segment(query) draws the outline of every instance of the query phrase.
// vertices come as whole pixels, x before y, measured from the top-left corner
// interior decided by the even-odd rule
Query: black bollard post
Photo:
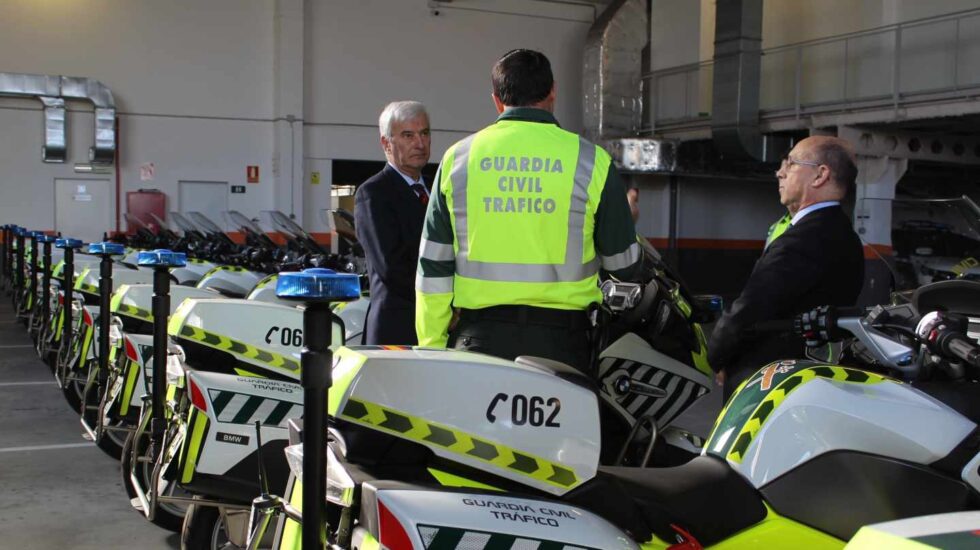
[[[304,392],[302,504],[303,509],[302,546],[305,550],[323,549],[326,542],[327,527],[326,516],[326,463],[328,414],[327,409],[329,389],[332,385],[332,353],[330,349],[332,337],[332,323],[331,302],[357,300],[360,296],[360,285],[357,275],[337,273],[330,269],[314,268],[299,272],[281,273],[277,282],[277,294],[280,298],[305,302],[304,323],[304,347],[301,354],[301,380]]]
[[[38,238],[42,245],[42,254],[44,265],[44,270],[42,271],[40,315],[41,317],[41,324],[38,331],[38,337],[39,343],[46,333],[46,327],[50,320],[50,294],[51,274],[53,270],[51,263],[51,244],[57,239],[48,235],[44,235]]]
[[[62,330],[60,348],[57,358],[59,369],[62,354],[69,354],[73,330],[73,313],[72,309],[74,277],[74,251],[83,245],[79,239],[63,238],[56,240],[55,246],[64,250],[64,258],[62,290],[64,294],[62,309],[64,316],[64,323]],[[58,381],[63,384],[63,380]]]
[[[7,256],[9,248],[9,224],[0,225],[0,287],[6,288],[8,278],[8,258]]]
[[[186,255],[167,250],[141,251],[138,256],[138,265],[154,269],[153,285],[152,312],[154,321],[153,340],[154,351],[153,356],[154,363],[152,376],[151,417],[150,426],[151,442],[157,453],[160,449],[156,446],[160,442],[165,429],[164,406],[164,399],[166,391],[166,374],[168,350],[167,323],[170,306],[170,277],[169,268],[186,266]]]
[[[6,284],[9,291],[13,286],[14,281],[15,257],[15,245],[16,233],[19,228],[19,226],[11,224],[8,228],[7,234],[6,267]]]
[[[19,310],[21,293],[24,283],[24,244],[24,240],[27,230],[23,228],[18,228],[15,233],[16,247],[14,282],[14,291],[13,295],[15,304]]]
[[[125,247],[119,243],[104,242],[89,244],[87,254],[101,256],[99,292],[100,296],[99,312],[99,331],[98,354],[99,363],[98,384],[105,391],[108,378],[110,316],[110,302],[112,291],[112,256],[119,256],[125,254]]]
[[[28,285],[29,293],[25,306],[32,315],[36,309],[37,285],[37,277],[39,268],[38,247],[38,238],[45,234],[39,231],[32,231],[29,236],[30,240],[30,248],[31,254],[30,265],[30,280]]]

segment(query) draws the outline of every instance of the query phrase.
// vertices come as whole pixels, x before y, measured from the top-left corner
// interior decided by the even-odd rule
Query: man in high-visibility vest
[[[642,258],[622,183],[606,151],[573,133],[561,129],[553,114],[556,92],[549,60],[539,52],[520,49],[505,54],[492,68],[493,101],[500,116],[495,123],[451,146],[443,156],[424,223],[416,288],[416,329],[420,346],[442,347],[448,345],[507,358],[530,355],[561,361],[585,372],[590,365],[588,306],[602,300],[597,284],[599,267],[620,278],[630,278]],[[449,335],[454,306],[460,312],[458,323]]]
[[[768,227],[764,248],[768,248],[772,242],[776,240],[780,236],[791,226],[792,216],[788,211],[787,213]]]

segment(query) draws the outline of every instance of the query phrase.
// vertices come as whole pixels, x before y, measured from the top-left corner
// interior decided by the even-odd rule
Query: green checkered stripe
[[[145,321],[152,321],[153,319],[152,313],[148,310],[131,305],[125,304],[120,304],[116,311],[119,314],[124,315]]]
[[[294,374],[299,374],[300,366],[298,361],[233,339],[228,337],[199,328],[186,325],[182,325],[179,330],[178,336],[206,346],[235,354],[252,362],[267,366]]]
[[[498,442],[484,439],[452,427],[439,424],[376,404],[354,398],[349,398],[340,415],[343,419],[372,427],[427,446],[440,447],[458,455],[477,459],[512,473],[568,490],[583,483],[573,470],[560,464],[513,449]]]
[[[493,533],[455,528],[426,525],[418,525],[418,531],[426,550],[502,550],[506,549],[535,550],[596,550],[591,548],[555,541],[532,538],[500,533]]]
[[[285,421],[291,418],[300,418],[303,414],[303,405],[291,402],[230,391],[215,390],[211,389],[209,393],[216,418],[219,422],[247,425],[253,425],[258,420],[264,425],[277,426],[284,425]]]

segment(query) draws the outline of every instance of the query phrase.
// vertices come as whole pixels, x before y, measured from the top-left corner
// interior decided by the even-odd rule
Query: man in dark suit
[[[862,287],[864,263],[862,245],[840,203],[855,183],[857,171],[852,150],[846,141],[835,137],[815,136],[800,141],[786,157],[777,173],[780,200],[792,216],[791,226],[769,244],[756,264],[742,293],[715,326],[709,346],[709,362],[717,373],[717,380],[723,384],[726,400],[743,380],[771,361],[778,359],[804,358],[803,340],[795,336],[758,332],[752,329],[760,322],[787,319],[820,305],[850,306],[854,304]]]
[[[386,106],[379,119],[380,141],[388,163],[383,170],[367,180],[357,189],[355,197],[355,225],[358,239],[364,248],[370,280],[370,304],[365,325],[365,343],[380,345],[415,345],[417,341],[414,324],[415,304],[414,286],[423,222],[428,201],[428,192],[421,175],[421,170],[428,163],[430,151],[430,129],[428,116],[423,104],[413,101],[398,101]]]

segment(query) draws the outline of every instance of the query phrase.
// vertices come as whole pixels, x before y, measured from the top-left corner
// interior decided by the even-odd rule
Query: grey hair
[[[417,101],[396,101],[388,104],[382,112],[379,118],[379,131],[381,135],[390,139],[392,136],[392,127],[395,122],[404,122],[415,118],[419,116],[424,115],[428,118],[427,112],[423,104]]]

